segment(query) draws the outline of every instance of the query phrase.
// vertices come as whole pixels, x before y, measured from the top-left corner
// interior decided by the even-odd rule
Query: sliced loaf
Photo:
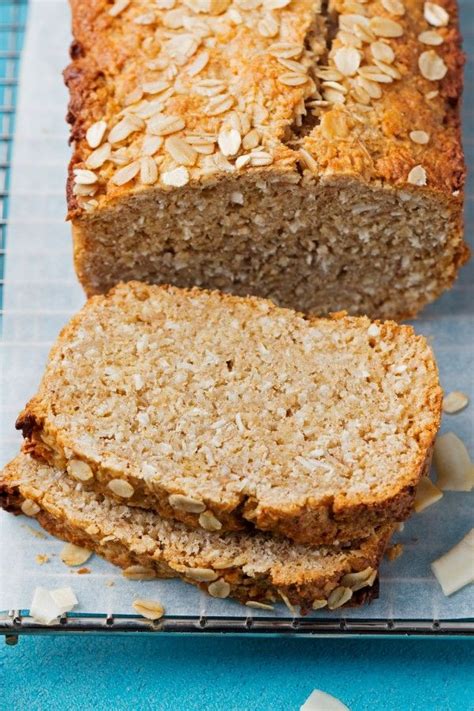
[[[263,300],[131,283],[114,288],[107,296],[93,297],[62,332],[52,351],[39,391],[16,422],[26,438],[26,452],[68,471],[73,478],[126,504],[141,506],[208,530],[236,530],[250,523],[310,544],[348,542],[371,534],[374,526],[406,518],[410,512],[416,486],[426,467],[439,422],[441,397],[436,366],[429,346],[408,327],[337,315],[330,319],[312,319]]]
[[[268,602],[286,600],[305,611],[327,606],[333,610],[345,604],[356,604],[372,597],[377,588],[373,587],[381,557],[392,532],[388,525],[359,545],[346,548],[313,548],[275,539],[265,534],[233,533],[221,534],[189,529],[183,524],[162,519],[152,512],[115,504],[98,494],[84,491],[62,472],[41,464],[22,453],[6,468],[0,478],[0,506],[7,510],[35,517],[45,529],[63,539],[92,550],[125,570],[125,575],[136,578],[179,577],[200,587],[216,597],[233,597],[241,601]]]

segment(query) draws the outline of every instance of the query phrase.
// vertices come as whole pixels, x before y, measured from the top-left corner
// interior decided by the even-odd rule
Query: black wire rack
[[[17,90],[18,85],[20,60],[24,37],[28,4],[27,0],[0,0],[0,308],[2,303],[4,268],[8,217],[10,173],[16,110]]]
[[[190,635],[202,634],[267,635],[330,637],[352,637],[356,636],[371,637],[469,637],[474,635],[474,621],[462,620],[455,621],[417,620],[363,620],[336,618],[332,620],[319,620],[299,618],[285,620],[268,618],[216,617],[166,617],[154,622],[132,616],[114,615],[65,615],[56,623],[49,626],[44,626],[18,610],[11,610],[5,618],[0,617],[0,634],[4,634],[6,643],[13,645],[17,643],[20,636],[54,634],[88,633],[95,634],[122,634],[127,633],[154,634],[159,633],[163,634],[178,633]]]

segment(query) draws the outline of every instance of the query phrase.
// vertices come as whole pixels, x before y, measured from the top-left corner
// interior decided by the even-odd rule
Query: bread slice
[[[463,65],[456,0],[437,0],[435,8],[424,12],[423,0],[386,1],[310,0],[247,3],[227,0],[189,0],[170,10],[150,0],[118,3],[113,11],[109,0],[71,0],[73,27],[72,63],[64,74],[71,94],[68,117],[74,151],[69,170],[68,207],[73,229],[76,271],[88,295],[103,293],[118,282],[132,279],[187,287],[200,286],[245,295],[267,296],[282,305],[322,315],[341,309],[382,318],[399,318],[414,314],[450,286],[469,252],[463,241],[462,205],[465,170],[460,133],[460,105]]]
[[[304,611],[328,605],[330,610],[340,606],[341,602],[359,603],[371,597],[376,590],[373,586],[381,556],[393,530],[388,525],[359,545],[347,548],[313,548],[272,538],[266,534],[232,533],[222,534],[190,529],[180,523],[162,519],[154,513],[113,503],[97,493],[84,491],[62,472],[39,463],[27,455],[21,454],[5,468],[0,480],[0,505],[7,510],[34,516],[45,529],[63,539],[92,550],[125,570],[125,575],[132,577],[179,577],[200,587],[216,597],[233,597],[241,601],[271,602],[286,599]]]
[[[364,318],[312,319],[255,298],[244,299],[220,294],[131,283],[114,288],[107,296],[93,297],[65,328],[52,350],[39,391],[16,421],[27,440],[25,450],[63,469],[88,486],[126,503],[147,508],[209,530],[234,530],[249,524],[313,544],[352,541],[371,534],[373,527],[406,518],[410,512],[416,486],[426,466],[439,423],[441,394],[435,362],[426,341],[410,328],[390,322],[375,324]]]

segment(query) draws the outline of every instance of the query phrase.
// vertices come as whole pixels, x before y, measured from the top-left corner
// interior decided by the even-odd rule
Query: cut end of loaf
[[[146,190],[124,197],[113,204],[74,221],[75,261],[78,275],[88,294],[103,293],[120,281],[135,279],[158,284],[171,283],[183,287],[200,286],[244,296],[250,294],[267,297],[281,305],[316,314],[347,309],[350,313],[385,318],[412,316],[451,285],[467,254],[462,238],[458,207],[428,192],[369,186],[347,177],[315,182],[311,176],[266,172],[256,176],[223,178],[214,185],[200,185],[172,191]]]
[[[444,0],[442,7],[413,0],[402,3],[285,0],[265,3],[187,2],[169,11],[148,0],[118,3],[117,13],[106,0],[72,0],[74,43],[73,62],[64,74],[71,93],[69,118],[75,149],[70,168],[68,191],[69,215],[74,225],[77,273],[88,294],[105,293],[113,284],[130,279],[218,289],[239,295],[256,294],[309,313],[324,314],[343,308],[352,313],[388,318],[413,316],[451,285],[468,254],[462,240],[462,206],[465,169],[459,129],[463,62],[456,0]]]

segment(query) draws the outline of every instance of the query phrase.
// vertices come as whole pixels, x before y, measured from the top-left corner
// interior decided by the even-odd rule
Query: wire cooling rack
[[[0,0],[0,279],[4,276],[4,259],[7,253],[5,302],[2,350],[4,370],[0,377],[3,393],[0,414],[0,466],[16,453],[20,441],[11,427],[20,406],[34,391],[52,339],[71,313],[81,305],[82,297],[72,269],[69,229],[63,222],[65,167],[69,153],[66,143],[67,132],[63,122],[66,96],[53,103],[61,66],[67,61],[64,47],[54,72],[54,86],[46,64],[38,69],[42,87],[31,86],[32,95],[19,111],[17,131],[21,139],[15,143],[16,167],[21,164],[23,193],[9,204],[10,176],[20,57],[27,19],[36,22],[40,17],[38,6],[57,6],[58,30],[67,24],[67,0],[30,0],[30,9],[26,0]],[[161,600],[170,614],[155,623],[125,613],[123,606],[109,605],[113,613],[94,614],[93,578],[116,576],[114,591],[120,586],[120,573],[98,559],[90,576],[68,577],[88,613],[64,615],[56,624],[46,627],[34,621],[16,599],[7,605],[16,607],[0,614],[0,632],[11,645],[22,635],[85,633],[155,633],[331,636],[335,637],[400,636],[445,637],[474,635],[474,610],[461,615],[455,601],[443,599],[436,582],[431,578],[426,599],[419,607],[419,616],[403,616],[408,596],[419,597],[420,584],[427,580],[429,561],[446,550],[462,536],[443,529],[434,506],[406,526],[406,556],[382,569],[382,599],[364,611],[344,611],[344,616],[294,618],[285,611],[272,615],[209,599],[179,582],[167,581]],[[472,264],[463,273],[454,290],[426,311],[416,327],[433,341],[445,388],[470,391],[473,404],[472,378],[474,347],[471,317],[470,332],[465,333],[466,313],[472,314],[474,298],[473,281],[474,269]],[[54,552],[59,544],[53,538],[47,542],[26,537],[13,570],[4,566],[5,577],[14,585],[28,578],[32,586],[51,582],[56,574],[42,572],[44,583],[37,583],[38,569],[26,570],[35,554],[48,544]],[[474,166],[474,74],[471,62],[466,75],[465,146],[468,162]],[[465,47],[474,54],[474,8],[471,0],[460,0]],[[454,499],[454,494],[443,513],[443,525],[451,517],[463,517],[461,528],[472,516],[472,499]],[[465,412],[448,424],[467,442],[472,438],[472,414]],[[474,190],[470,181],[466,209],[468,237],[474,228]],[[7,547],[10,533],[16,539],[21,523],[5,516],[3,545]],[[59,50],[42,32],[39,56]],[[438,551],[433,550],[431,531],[439,532]],[[49,173],[43,186],[38,179],[41,171]],[[28,115],[34,113],[33,126]]]
[[[10,611],[8,617],[0,619],[0,633],[4,633],[6,644],[16,645],[19,635],[86,633],[104,634],[149,633],[213,634],[254,635],[268,636],[276,634],[280,635],[326,637],[436,637],[440,638],[453,637],[468,637],[474,635],[474,622],[466,621],[380,620],[353,620],[337,619],[333,621],[296,619],[286,621],[282,620],[233,617],[201,617],[194,619],[169,617],[158,622],[152,622],[132,616],[99,615],[93,616],[63,616],[56,625],[46,627],[21,615],[19,611]]]
[[[27,14],[27,0],[0,0],[0,7],[0,307],[2,303],[4,267],[8,214],[8,204],[10,169],[15,120],[17,91],[20,59],[24,36]]]

